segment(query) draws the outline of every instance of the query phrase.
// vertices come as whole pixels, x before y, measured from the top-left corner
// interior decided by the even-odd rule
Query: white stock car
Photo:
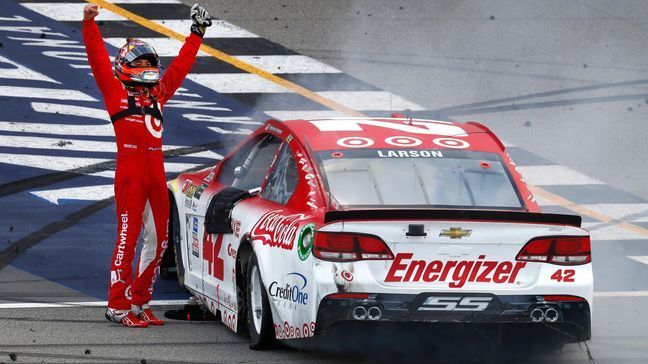
[[[181,175],[170,183],[171,208],[170,235],[173,239],[179,280],[209,310],[234,331],[249,330],[253,348],[259,348],[276,339],[307,338],[329,332],[343,324],[427,323],[432,331],[436,325],[460,323],[530,330],[554,337],[558,343],[590,340],[593,286],[589,233],[581,228],[579,216],[542,213],[499,139],[482,124],[394,118],[352,118],[346,119],[268,121],[213,168]]]

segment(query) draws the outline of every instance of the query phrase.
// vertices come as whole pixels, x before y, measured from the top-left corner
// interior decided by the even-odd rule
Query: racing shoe
[[[164,321],[156,317],[148,304],[145,304],[141,306],[131,305],[132,312],[136,314],[139,319],[146,322],[150,325],[164,325]]]
[[[148,326],[148,322],[142,320],[137,317],[133,312],[126,310],[119,310],[107,308],[105,315],[106,319],[112,322],[119,323],[125,326],[129,327],[144,328]]]

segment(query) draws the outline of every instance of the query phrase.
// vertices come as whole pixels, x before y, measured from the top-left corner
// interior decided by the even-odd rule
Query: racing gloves
[[[190,18],[192,19],[191,32],[203,38],[206,28],[212,25],[212,21],[210,15],[204,8],[197,4],[194,4],[191,9],[190,14]]]

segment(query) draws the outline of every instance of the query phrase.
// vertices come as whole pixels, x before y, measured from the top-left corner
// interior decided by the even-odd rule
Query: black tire
[[[254,350],[259,350],[270,347],[274,342],[275,338],[274,335],[272,315],[265,287],[261,278],[255,253],[251,253],[247,267],[246,281],[247,285],[247,324],[250,337],[250,348]],[[261,294],[260,317],[260,322],[255,322],[253,309],[255,306],[252,301],[253,290],[257,287],[257,292]],[[258,275],[258,281],[253,285],[254,275]]]
[[[175,262],[177,280],[180,287],[184,288],[184,278],[185,270],[181,254],[182,253],[181,240],[181,231],[180,222],[175,200],[171,197],[170,202],[169,231],[169,238],[171,241],[169,245],[170,250],[173,250],[173,255]]]

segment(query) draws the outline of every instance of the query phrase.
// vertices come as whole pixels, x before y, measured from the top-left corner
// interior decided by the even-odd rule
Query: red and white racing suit
[[[168,244],[168,224],[169,204],[162,150],[162,108],[179,87],[192,66],[201,43],[201,37],[193,33],[187,38],[178,55],[170,65],[158,84],[150,90],[150,97],[141,96],[135,89],[125,87],[114,75],[111,62],[98,27],[93,20],[83,20],[83,36],[90,65],[97,84],[112,120],[117,142],[117,162],[114,186],[117,214],[117,240],[111,263],[111,279],[109,293],[108,308],[129,310],[132,304],[140,306],[150,301],[154,283],[158,274],[161,258]],[[143,244],[134,280],[132,276],[132,267],[139,233],[144,226]]]

